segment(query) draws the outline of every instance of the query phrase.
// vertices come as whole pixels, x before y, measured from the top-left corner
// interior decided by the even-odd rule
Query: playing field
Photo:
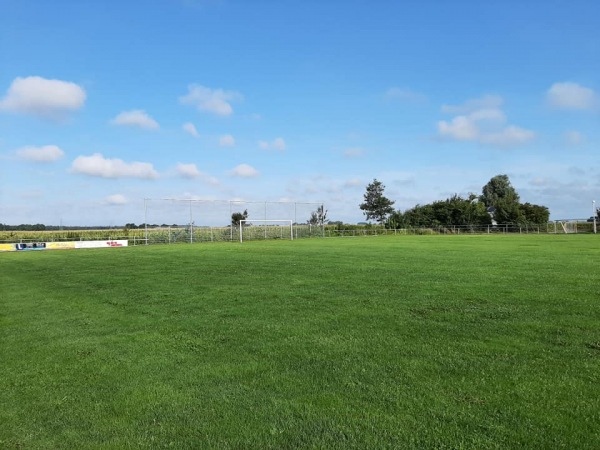
[[[600,239],[593,235],[409,236],[181,245],[0,254],[0,448],[120,449],[125,448],[311,448],[334,449],[363,448],[600,448]]]

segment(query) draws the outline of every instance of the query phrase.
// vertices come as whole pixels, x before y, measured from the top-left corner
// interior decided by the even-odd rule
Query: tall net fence
[[[255,239],[269,239],[284,235],[280,223],[268,221],[291,220],[293,224],[293,238],[314,237],[324,237],[324,224],[308,223],[319,207],[323,207],[321,203],[299,202],[237,201],[158,199],[144,199],[144,239],[149,243],[205,242],[234,241],[239,239],[239,223],[232,219],[234,215],[246,219],[246,227],[260,227],[260,232],[247,233]],[[253,225],[252,219],[257,220],[257,225]]]

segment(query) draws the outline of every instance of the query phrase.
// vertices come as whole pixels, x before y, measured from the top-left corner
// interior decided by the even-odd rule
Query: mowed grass
[[[0,448],[179,448],[319,448],[336,449],[359,448],[600,448],[600,240],[595,236],[411,236],[185,245],[0,254]]]

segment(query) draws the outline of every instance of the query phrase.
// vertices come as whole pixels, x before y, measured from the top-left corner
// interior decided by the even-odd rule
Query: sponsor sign
[[[75,242],[47,242],[46,244],[46,248],[49,249],[74,249],[75,247]]]
[[[5,251],[34,251],[50,249],[63,249],[86,248],[103,248],[126,247],[128,246],[128,240],[98,240],[96,241],[78,241],[56,242],[17,243],[0,244],[0,252]]]
[[[15,247],[17,251],[24,251],[41,250],[45,250],[46,248],[46,243],[42,242],[36,243],[38,242],[34,243],[19,243],[15,244]]]
[[[129,244],[127,240],[104,240],[100,241],[75,241],[75,248],[104,248],[121,247],[125,247]]]

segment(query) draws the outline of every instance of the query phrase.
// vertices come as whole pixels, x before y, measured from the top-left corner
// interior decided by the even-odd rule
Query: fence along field
[[[399,448],[600,448],[600,401],[597,390],[600,367],[600,308],[598,304],[597,237],[590,235],[507,235],[478,236],[420,236],[251,242],[247,245],[140,246],[123,251],[48,252],[0,255],[1,307],[0,447],[19,448]]]
[[[147,228],[126,228],[37,231],[0,231],[0,243],[46,242],[81,240],[129,240],[129,245],[182,243],[239,241],[239,229],[228,226],[212,226],[164,225],[152,225]],[[293,223],[294,238],[325,237],[347,237],[393,235],[466,234],[582,234],[593,233],[593,224],[585,220],[564,220],[551,222],[545,225],[522,227],[510,224],[502,224],[494,226],[442,225],[435,227],[416,227],[405,229],[388,229],[379,225],[364,225],[330,224],[322,226],[309,225],[305,223]],[[260,231],[248,233],[248,239],[285,239],[287,235],[280,226],[272,226],[255,227]]]

